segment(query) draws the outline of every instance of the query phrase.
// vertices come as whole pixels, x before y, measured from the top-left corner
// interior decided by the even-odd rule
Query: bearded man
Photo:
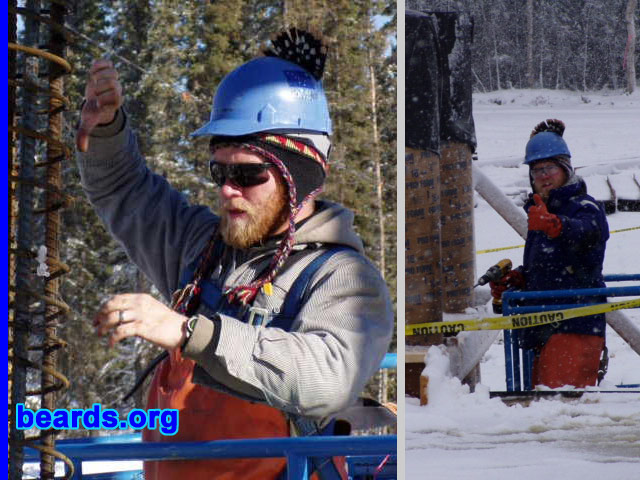
[[[362,243],[353,229],[353,214],[340,205],[315,199],[325,180],[330,147],[331,122],[321,81],[325,55],[323,45],[310,34],[293,29],[280,35],[267,55],[241,65],[223,79],[214,98],[210,121],[192,135],[210,137],[210,174],[218,189],[219,215],[202,206],[192,206],[160,176],[151,172],[141,157],[125,111],[118,74],[109,60],[97,60],[91,68],[77,138],[82,183],[87,195],[114,237],[124,246],[129,256],[168,300],[173,299],[171,309],[147,294],[120,294],[105,302],[93,321],[100,335],[109,335],[110,345],[132,336],[143,338],[169,352],[156,369],[148,397],[148,408],[178,408],[180,429],[174,437],[164,437],[156,430],[146,430],[142,438],[153,441],[192,441],[316,434],[331,431],[343,412],[353,409],[357,397],[380,364],[392,337],[393,313],[386,285],[375,267],[363,255]],[[275,479],[284,476],[285,459],[261,459],[146,462],[145,478],[209,478]],[[323,478],[344,478],[343,465],[330,459],[313,466]],[[286,45],[298,45],[304,55],[280,58]],[[290,61],[294,58],[308,58],[302,65]]]

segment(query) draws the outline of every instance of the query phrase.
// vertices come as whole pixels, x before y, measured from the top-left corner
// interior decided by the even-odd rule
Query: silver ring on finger
[[[119,310],[119,320],[117,326],[119,326],[125,323],[125,320],[124,315],[125,311],[123,310]]]

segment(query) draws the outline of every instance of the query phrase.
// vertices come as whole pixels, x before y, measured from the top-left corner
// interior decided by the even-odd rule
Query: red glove
[[[550,238],[555,238],[560,235],[562,228],[562,223],[560,219],[557,215],[549,213],[546,206],[541,198],[538,194],[534,194],[533,197],[535,204],[529,208],[528,215],[528,230],[543,231]]]
[[[525,279],[522,273],[518,270],[511,270],[508,274],[504,276],[497,282],[490,282],[491,293],[494,298],[500,300],[503,292],[509,288],[516,288],[521,289],[525,287]]]

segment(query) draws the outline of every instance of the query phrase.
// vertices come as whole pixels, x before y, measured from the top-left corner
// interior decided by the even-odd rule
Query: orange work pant
[[[147,408],[170,408],[179,410],[179,431],[173,436],[164,436],[157,430],[143,430],[143,440],[149,442],[207,441],[229,439],[289,437],[289,425],[282,412],[270,406],[254,403],[193,383],[192,379],[195,362],[182,357],[180,351],[173,351],[157,368],[149,392]],[[239,458],[234,459],[157,461],[144,461],[144,472],[146,480],[275,480],[284,471],[287,460],[283,458]],[[333,457],[332,461],[342,479],[347,480],[346,457]],[[319,476],[314,473],[311,480],[319,480]]]
[[[605,344],[605,338],[591,335],[564,333],[559,333],[551,336],[534,360],[532,378],[533,385],[544,385],[551,388],[557,388],[566,385],[571,385],[577,388],[583,388],[587,386],[593,386],[597,384],[601,354]]]
[[[179,351],[173,351],[157,368],[151,385],[146,408],[177,409],[179,413],[179,430],[174,436],[165,436],[158,430],[144,429],[143,442],[187,442],[231,439],[289,437],[289,425],[281,411],[266,405],[254,403],[193,383],[192,379],[195,362],[182,357]],[[285,458],[240,458],[235,459],[156,461],[144,462],[145,479],[152,480],[274,480],[284,470],[286,463]]]

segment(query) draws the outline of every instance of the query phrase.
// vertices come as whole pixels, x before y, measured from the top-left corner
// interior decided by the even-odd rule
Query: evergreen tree
[[[61,296],[71,306],[71,312],[62,324],[60,334],[68,344],[59,357],[59,369],[69,377],[71,386],[58,400],[58,408],[86,407],[96,402],[111,406],[116,405],[124,390],[132,384],[134,375],[126,355],[135,341],[126,343],[114,350],[108,349],[105,341],[97,338],[92,325],[92,319],[101,302],[113,294],[135,289],[136,272],[121,248],[106,231],[82,192],[76,164],[73,160],[65,166],[64,179],[65,190],[76,200],[63,213],[61,257],[70,267],[70,274],[62,277]],[[65,92],[74,108],[66,115],[65,142],[72,146],[75,141],[75,130],[89,69],[93,61],[114,48],[113,38],[116,16],[110,1],[84,2],[66,22],[76,33],[76,40],[69,52],[69,61],[74,67],[74,74],[65,78]],[[66,436],[87,435],[89,431],[68,431]]]
[[[377,251],[379,265],[395,301],[396,295],[397,252],[396,235],[396,132],[396,77],[395,46],[391,46],[391,37],[395,37],[395,2],[371,1],[368,7],[369,26],[365,46],[367,52],[371,97],[371,117],[369,124],[372,131],[376,195],[375,211],[378,217],[378,224],[376,230],[377,241],[372,246],[372,251]],[[370,384],[371,393],[383,402],[396,398],[396,372],[381,371]],[[376,28],[375,21],[384,18],[390,19],[380,28]],[[396,351],[396,341],[395,336],[390,351]]]
[[[628,36],[625,20],[627,0],[536,0],[532,2],[532,12],[527,12],[526,3],[521,0],[407,0],[407,8],[422,11],[438,11],[442,12],[463,11],[471,13],[474,19],[473,64],[474,79],[478,90],[483,91],[505,88],[525,88],[530,87],[581,90],[589,90],[605,88],[621,88],[625,83],[624,59]],[[528,30],[527,19],[528,14],[532,18],[531,64],[528,60],[527,35]],[[635,43],[636,49],[640,44],[640,39],[636,36]],[[635,57],[636,70],[640,62],[639,58]],[[639,17],[635,8],[636,26]]]
[[[394,298],[396,281],[396,174],[396,117],[395,113],[396,95],[395,57],[388,47],[388,38],[395,33],[395,2],[362,1],[356,2],[345,0],[330,3],[322,1],[306,2],[286,0],[284,10],[285,22],[290,25],[302,25],[322,32],[328,42],[329,54],[323,82],[329,101],[333,124],[331,165],[324,197],[341,203],[356,212],[356,229],[363,240],[367,256],[380,264],[381,258],[386,258],[384,274]],[[376,174],[376,166],[380,166],[382,182],[382,215],[388,228],[384,231],[385,242],[381,242],[380,207],[377,190],[379,179]],[[367,388],[367,393],[376,398],[387,384],[376,376]],[[373,23],[381,15],[391,18],[384,29],[378,29]],[[395,379],[392,377],[386,398],[395,398]],[[371,99],[372,82],[376,87],[376,101],[374,106]],[[377,121],[377,133],[373,128],[374,117]],[[386,252],[381,252],[381,245],[387,245]]]

